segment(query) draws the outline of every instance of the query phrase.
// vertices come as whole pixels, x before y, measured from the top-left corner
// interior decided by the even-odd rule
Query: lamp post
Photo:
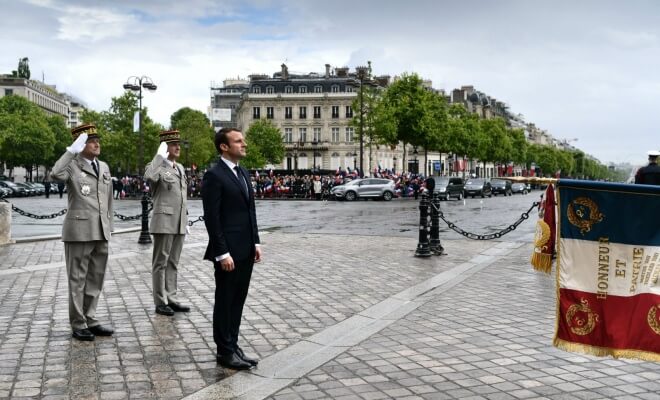
[[[410,171],[417,175],[419,173],[418,162],[418,155],[417,146],[413,146],[413,160],[412,158],[413,164],[412,162],[414,171]]]
[[[360,177],[364,176],[363,160],[364,150],[364,100],[363,87],[364,81],[367,77],[368,73],[368,68],[363,66],[356,68],[357,76],[359,80],[360,84],[359,100],[360,116],[359,122],[360,134]]]
[[[189,165],[189,150],[190,144],[188,140],[183,140],[182,143],[184,148],[186,152],[186,164],[184,167],[184,171],[186,171],[186,169]],[[192,168],[191,171],[192,173]],[[186,176],[188,176],[187,174]]]
[[[298,144],[297,142],[293,144],[294,156],[294,176],[297,176],[298,160]]]
[[[393,157],[393,163],[392,172],[394,173],[396,172],[397,164],[397,157],[395,154]]]
[[[144,76],[139,77],[131,75],[123,86],[124,90],[129,90],[138,93],[138,127],[139,141],[138,172],[143,179],[144,171],[144,140],[142,126],[142,90],[143,88],[149,91],[155,91],[157,88],[150,77]],[[142,226],[141,232],[138,241],[139,244],[150,244],[152,241],[149,233],[148,218],[148,205],[149,201],[148,194],[146,190],[146,184],[142,183],[143,194],[141,202],[142,208],[142,214],[141,218]]]
[[[314,174],[316,170],[316,153],[318,142],[315,140],[313,140],[311,144],[312,144],[313,159],[312,174]]]

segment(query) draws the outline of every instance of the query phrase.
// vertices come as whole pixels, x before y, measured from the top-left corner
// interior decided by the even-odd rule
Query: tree
[[[27,79],[29,80],[31,75],[29,67],[29,58],[25,57],[21,59],[20,58],[19,62],[16,75],[17,77]]]
[[[50,129],[54,133],[55,142],[53,147],[53,151],[50,157],[44,159],[43,164],[49,171],[59,158],[65,152],[67,147],[72,143],[72,137],[69,129],[68,129],[64,120],[61,116],[54,115],[46,117],[46,121]]]
[[[139,169],[139,147],[140,139],[137,133],[133,133],[133,117],[138,108],[137,95],[131,92],[127,92],[119,97],[113,97],[109,111],[96,112],[91,110],[85,110],[82,115],[84,123],[93,123],[97,128],[101,141],[101,158],[107,162],[114,173],[119,174],[137,174]],[[144,163],[148,163],[155,153],[159,143],[159,132],[163,129],[162,125],[153,122],[149,117],[147,107],[142,107],[142,132],[144,136]]]
[[[213,159],[217,153],[214,147],[214,131],[209,120],[205,114],[200,111],[192,109],[188,107],[184,107],[173,113],[170,119],[171,123],[171,129],[176,129],[180,131],[183,151],[182,152],[180,162],[186,162],[188,169],[193,164],[200,166],[208,164]]]
[[[34,104],[21,96],[6,96],[0,99],[0,160],[4,161],[10,169],[16,166],[22,166],[26,168],[31,179],[32,166],[42,164],[52,156],[55,141],[55,136],[47,122],[46,115]]]
[[[248,145],[246,157],[242,161],[242,165],[250,169],[262,168],[267,164],[277,164],[281,162],[284,156],[285,150],[281,131],[268,120],[259,120],[252,124],[246,133],[246,141]]]

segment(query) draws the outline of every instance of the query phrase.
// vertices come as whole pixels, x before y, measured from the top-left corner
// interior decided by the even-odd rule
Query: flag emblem
[[[585,197],[578,197],[570,202],[567,208],[567,218],[571,224],[579,228],[582,235],[591,231],[592,226],[597,223],[603,221],[604,216],[601,212],[600,214],[598,206],[592,199]]]

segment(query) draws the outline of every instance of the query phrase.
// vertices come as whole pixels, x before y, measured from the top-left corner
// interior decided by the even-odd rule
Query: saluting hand
[[[83,151],[86,145],[86,142],[88,138],[88,134],[87,133],[83,133],[78,136],[70,146],[66,148],[67,151],[73,154],[77,154]]]
[[[159,146],[157,151],[157,155],[159,155],[165,159],[169,158],[169,154],[168,150],[167,152],[168,146],[166,142],[161,142]]]

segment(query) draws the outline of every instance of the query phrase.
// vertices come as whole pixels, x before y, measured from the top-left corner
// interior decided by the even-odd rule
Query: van
[[[441,200],[447,200],[452,197],[462,200],[464,196],[464,183],[462,178],[456,177],[452,177],[434,176],[433,178],[435,183],[434,193],[439,193]]]

